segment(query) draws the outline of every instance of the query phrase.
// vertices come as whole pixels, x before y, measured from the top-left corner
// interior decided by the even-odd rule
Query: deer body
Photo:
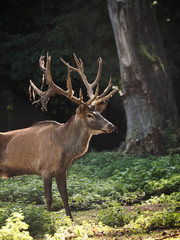
[[[9,132],[5,133],[1,133],[0,142],[7,142],[1,147],[0,170],[0,175],[6,177],[18,176],[25,174],[38,174],[43,176],[43,172],[50,172],[53,178],[59,175],[59,173],[67,171],[71,165],[73,159],[77,158],[83,155],[88,150],[89,142],[92,136],[92,135],[84,126],[80,124],[79,120],[76,120],[77,116],[73,116],[66,124],[61,124],[57,122],[53,121],[46,121],[38,123],[28,128]]]
[[[79,104],[75,114],[68,122],[63,124],[53,121],[45,121],[37,123],[28,128],[12,131],[5,133],[0,133],[0,176],[5,177],[10,177],[28,174],[36,174],[42,176],[45,190],[45,194],[47,206],[47,210],[51,210],[52,198],[52,178],[55,178],[65,209],[67,215],[72,218],[68,203],[68,197],[66,185],[66,177],[67,171],[70,167],[74,159],[78,158],[87,152],[90,140],[93,135],[104,133],[111,133],[114,129],[114,125],[104,118],[101,113],[105,108],[108,103],[103,100],[107,100],[107,96],[103,93],[101,97],[102,101],[98,100],[95,102],[97,95],[97,90],[94,96],[92,88],[88,91],[90,98],[89,102],[84,103],[81,95],[79,99],[73,96],[72,86],[69,77],[69,65],[65,63],[68,67],[68,92],[64,92],[52,82],[50,74],[50,59],[48,64],[49,57],[47,54],[47,65],[45,69],[41,60],[40,66],[43,70],[48,85],[54,85],[45,92],[41,92],[31,81],[31,85],[38,95],[40,95],[40,100],[34,102],[36,103],[41,102],[43,110],[45,109],[50,96],[57,90],[75,102]],[[89,84],[85,78],[87,89]],[[114,90],[108,98],[115,92]],[[78,66],[77,59],[76,62]],[[79,70],[80,65],[78,67]]]
[[[41,123],[31,127],[24,129],[1,134],[1,139],[3,142],[5,138],[9,138],[7,145],[8,146],[4,146],[2,159],[0,161],[0,172],[4,171],[1,175],[9,177],[18,175],[27,174],[36,174],[43,175],[43,172],[49,171],[53,174],[55,174],[55,170],[60,166],[62,165],[61,160],[61,155],[63,155],[63,146],[64,141],[58,136],[65,136],[60,134],[63,132],[64,126],[53,122],[47,123]],[[31,139],[31,141],[28,140]]]

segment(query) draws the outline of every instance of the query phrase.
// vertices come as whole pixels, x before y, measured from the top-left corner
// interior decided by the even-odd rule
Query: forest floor
[[[65,216],[63,205],[54,179],[52,188],[53,196],[52,211],[47,213],[43,185],[41,176],[24,176],[7,179],[0,178],[0,240],[8,239],[15,240],[19,239],[28,240],[32,239],[45,240],[84,240],[88,239],[111,240],[143,240],[180,239],[180,154],[172,154],[160,157],[150,156],[145,157],[133,155],[124,155],[118,152],[104,152],[100,153],[90,152],[81,159],[74,163],[69,172],[67,183],[69,198],[69,204],[72,211],[74,222]],[[26,230],[23,232],[24,223],[28,224]],[[19,238],[23,233],[26,238]]]
[[[110,240],[162,240],[164,239],[169,240],[173,239],[180,240],[180,230],[179,228],[175,229],[163,229],[161,228],[145,232],[137,233],[133,233],[127,229],[123,227],[117,228],[115,227],[106,232],[101,232],[97,233],[97,236],[93,236],[93,237],[88,239]],[[91,210],[77,211],[72,211],[74,218],[75,223],[80,224],[84,221],[98,223],[98,220],[99,210],[95,209]],[[153,204],[151,205],[146,205],[140,206],[141,210],[144,211],[151,211],[155,212],[156,211],[162,210],[164,206],[164,204]],[[127,211],[132,212],[134,211],[136,207],[132,206],[128,206],[126,207]]]

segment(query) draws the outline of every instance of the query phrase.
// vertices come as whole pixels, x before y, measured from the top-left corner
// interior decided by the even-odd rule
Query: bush
[[[70,170],[67,184],[69,196],[69,202],[72,209],[77,210],[81,209],[104,208],[100,211],[99,220],[108,225],[113,226],[122,226],[132,221],[134,224],[140,213],[137,211],[130,212],[128,207],[122,207],[118,202],[125,204],[132,204],[137,203],[152,196],[155,196],[149,200],[149,204],[154,204],[163,203],[167,209],[171,209],[172,216],[175,220],[176,215],[175,211],[179,211],[180,203],[180,189],[179,185],[180,179],[179,173],[180,169],[179,160],[180,162],[180,155],[170,155],[157,158],[150,156],[144,158],[140,156],[124,155],[118,152],[105,152],[97,153],[91,152],[73,164]],[[42,237],[46,234],[53,235],[61,227],[68,224],[68,220],[59,212],[46,212],[44,191],[41,177],[37,176],[23,176],[18,178],[4,179],[0,178],[0,227],[4,226],[6,222],[13,212],[19,212],[23,214],[26,223],[30,226],[29,229],[31,235]],[[55,182],[53,179],[53,211],[62,207],[62,202]],[[142,218],[149,217],[144,214]],[[151,213],[148,214],[152,217]]]
[[[151,196],[151,198],[145,201],[145,204],[151,204],[149,205],[156,204],[166,204],[172,206],[170,207],[175,206],[175,207],[178,206],[180,203],[180,192],[174,192],[169,195],[165,195],[164,193],[159,196]]]
[[[159,180],[149,181],[145,187],[145,192],[148,194],[158,194],[158,195],[163,193],[168,194],[173,192],[180,191],[180,183],[179,185],[180,179],[180,175],[174,175],[167,179],[163,179],[163,178]]]
[[[146,212],[140,215],[134,222],[132,221],[129,226],[131,227],[129,228],[136,230],[136,231],[147,230],[151,230],[159,228],[179,228],[180,226],[180,213],[172,212],[174,211],[169,211],[166,209],[162,211],[153,212],[155,213],[150,212]]]
[[[0,179],[0,187],[1,185],[0,192],[0,201],[5,201],[3,202],[11,201],[9,202],[15,201],[19,203],[20,202],[24,203],[24,202],[28,203],[43,204],[45,201],[43,184],[42,183],[42,178],[38,176],[23,176],[19,177],[15,177],[7,179]]]
[[[34,239],[30,236],[28,231],[25,231],[28,229],[28,225],[24,222],[23,223],[24,218],[22,214],[16,212],[11,214],[11,217],[6,220],[6,225],[0,229],[0,240],[30,240]]]
[[[126,208],[120,205],[119,203],[115,202],[114,202],[107,208],[100,211],[98,220],[102,222],[104,224],[112,227],[116,227],[123,226],[128,223],[129,223],[132,218],[133,220],[133,214],[130,214],[126,212]]]
[[[92,239],[95,235],[95,239],[103,236],[108,235],[111,230],[108,226],[104,226],[101,224],[88,223],[84,221],[81,225],[78,225],[72,224],[69,226],[61,226],[53,236],[47,234],[46,236],[45,236],[47,240],[57,240],[62,239],[60,240],[75,239]]]
[[[4,208],[0,208],[0,226],[4,226],[6,219],[10,217],[14,212],[18,212],[22,214],[23,214],[25,222],[29,225],[29,232],[30,232],[32,236],[34,236],[40,233],[42,235],[46,233],[52,234],[56,231],[59,226],[61,226],[67,222],[65,216],[64,216],[59,212],[47,212],[47,211],[44,206],[30,204],[28,205],[22,204],[13,203],[5,205]]]

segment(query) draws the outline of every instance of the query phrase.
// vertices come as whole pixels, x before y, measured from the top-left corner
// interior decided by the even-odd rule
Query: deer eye
[[[87,118],[94,119],[95,118],[93,114],[89,113],[87,113]]]

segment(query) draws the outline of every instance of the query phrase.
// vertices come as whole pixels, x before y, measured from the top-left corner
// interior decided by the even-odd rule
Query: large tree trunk
[[[173,124],[178,122],[178,115],[170,78],[167,70],[167,66],[162,42],[156,18],[149,0],[117,0],[107,0],[110,18],[112,23],[119,59],[121,76],[123,84],[123,98],[127,121],[126,148],[127,151],[135,150],[142,151],[147,151],[153,154],[160,154],[164,152],[164,148],[163,129],[167,120],[171,120]]]

